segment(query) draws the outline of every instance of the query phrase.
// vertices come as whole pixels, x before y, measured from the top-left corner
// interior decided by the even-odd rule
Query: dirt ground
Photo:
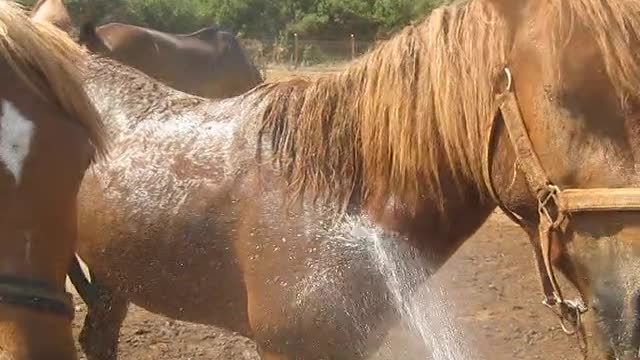
[[[496,213],[455,255],[431,280],[429,287],[443,287],[449,296],[448,312],[464,336],[462,341],[472,354],[468,359],[445,359],[450,360],[480,360],[535,359],[576,360],[581,359],[574,340],[560,331],[556,318],[541,304],[541,294],[530,247],[523,232],[513,224],[501,213]],[[132,306],[121,331],[119,358],[125,360],[176,360],[199,359],[228,360],[249,360],[258,359],[253,341],[212,327],[174,321]],[[421,342],[401,325],[390,332],[385,345],[371,360],[419,360],[432,358],[424,349]],[[74,332],[79,333],[86,308],[81,300],[76,298],[77,316],[74,322]],[[285,69],[269,73],[269,79],[280,78],[290,75]]]

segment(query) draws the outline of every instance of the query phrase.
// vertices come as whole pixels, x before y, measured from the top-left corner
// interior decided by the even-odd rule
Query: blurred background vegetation
[[[115,21],[138,25],[175,33],[187,33],[213,24],[232,31],[241,37],[255,39],[274,39],[280,37],[287,37],[294,33],[301,37],[319,40],[332,40],[343,39],[353,34],[360,40],[373,40],[386,37],[391,33],[412,21],[422,17],[435,7],[447,1],[443,0],[64,0],[72,16],[77,23],[88,18],[94,18],[98,24]],[[32,6],[37,0],[20,0],[22,4]]]

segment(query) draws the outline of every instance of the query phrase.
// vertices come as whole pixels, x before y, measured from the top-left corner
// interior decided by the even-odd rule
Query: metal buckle
[[[573,300],[560,300],[556,298],[548,298],[548,297],[543,300],[543,304],[551,310],[560,320],[561,327],[564,333],[568,335],[575,335],[582,325],[582,314],[587,313],[587,308],[581,299],[578,298]]]
[[[560,315],[559,313],[562,330],[568,335],[573,335],[579,330],[582,325],[582,316],[587,310],[586,306],[581,299],[576,299],[572,300],[565,300],[559,303]]]
[[[548,184],[543,192],[538,197],[538,210],[540,214],[545,216],[549,222],[555,226],[560,218],[557,213],[558,212],[557,205],[558,204],[557,197],[560,192],[560,188],[552,184]],[[555,206],[556,216],[553,215],[549,205]]]

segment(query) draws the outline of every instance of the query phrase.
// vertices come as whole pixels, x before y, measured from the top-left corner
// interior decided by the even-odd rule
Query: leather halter
[[[73,321],[75,310],[73,304],[71,295],[62,289],[62,291],[54,289],[45,282],[18,277],[5,275],[0,275],[0,304],[24,307],[35,310],[64,316]]]
[[[559,231],[561,226],[570,220],[570,215],[574,213],[616,211],[640,211],[640,188],[602,188],[580,189],[561,189],[550,181],[533,147],[513,89],[512,75],[509,69],[505,68],[508,82],[506,90],[498,96],[498,105],[512,146],[515,151],[517,169],[523,173],[530,191],[536,197],[539,216],[538,229],[539,243],[534,250],[544,296],[543,304],[552,309],[560,319],[562,328],[568,334],[573,334],[577,331],[581,331],[581,316],[588,310],[582,299],[566,300],[558,284],[551,261],[551,244],[553,236]],[[491,195],[501,209],[515,222],[524,225],[524,220],[504,205],[497,195],[491,177],[491,151],[496,119],[491,122],[484,160],[483,169],[486,185]]]

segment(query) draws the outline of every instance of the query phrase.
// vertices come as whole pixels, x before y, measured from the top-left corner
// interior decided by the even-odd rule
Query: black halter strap
[[[48,284],[42,281],[7,275],[0,275],[0,304],[25,307],[33,310],[56,314],[67,317],[71,320],[74,318],[75,309],[74,308],[71,295],[63,290],[61,291],[53,288]]]

